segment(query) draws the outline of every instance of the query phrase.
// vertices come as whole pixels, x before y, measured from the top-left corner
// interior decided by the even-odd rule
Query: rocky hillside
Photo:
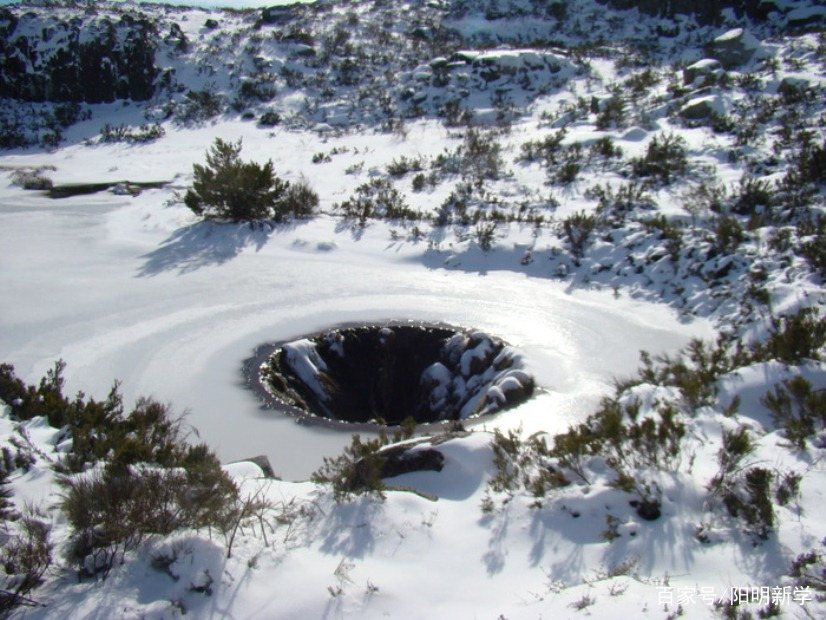
[[[303,4],[219,14],[187,9],[99,3],[53,2],[0,8],[0,118],[4,147],[59,143],[68,125],[94,114],[96,104],[126,101],[139,103],[146,122],[201,122],[224,115],[252,118],[267,126],[282,122],[293,127],[392,128],[407,119],[437,115],[450,125],[471,120],[490,123],[523,115],[536,98],[564,87],[573,76],[589,74],[596,58],[624,59],[625,67],[678,68],[707,55],[703,48],[723,26],[747,26],[763,38],[817,31],[824,24],[826,9],[801,2],[738,0],[727,2],[654,2],[618,0],[538,3],[525,0],[499,0],[482,4],[460,0],[419,3],[381,0]],[[636,20],[638,12],[650,14],[654,19]]]

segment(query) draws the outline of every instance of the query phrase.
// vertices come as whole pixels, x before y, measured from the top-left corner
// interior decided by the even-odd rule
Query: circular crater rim
[[[506,341],[483,330],[442,321],[390,319],[370,321],[346,321],[308,333],[263,343],[257,346],[251,356],[243,361],[242,370],[245,387],[253,392],[261,404],[261,409],[285,414],[293,419],[297,424],[341,431],[355,432],[359,431],[376,432],[390,428],[400,428],[395,424],[382,424],[375,421],[350,421],[331,418],[308,411],[284,401],[267,386],[262,376],[261,368],[282,346],[304,339],[310,339],[339,331],[355,329],[377,329],[403,327],[445,330],[467,335],[479,332],[490,338],[496,338],[506,347],[512,347],[522,358],[523,352]],[[448,429],[462,430],[467,426],[472,426],[507,413],[533,398],[542,390],[531,373],[524,371],[531,377],[531,387],[528,396],[517,404],[501,408],[495,411],[478,413],[465,418],[422,422],[416,421],[415,433],[439,432]]]

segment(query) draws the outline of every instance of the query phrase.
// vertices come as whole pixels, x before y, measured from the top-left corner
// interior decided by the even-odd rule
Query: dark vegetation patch
[[[88,183],[77,184],[55,185],[45,188],[49,197],[53,199],[60,199],[83,195],[93,194],[114,189],[130,195],[137,195],[142,191],[148,189],[159,189],[164,187],[168,182],[164,181],[150,182],[140,182],[120,181],[118,182]]]

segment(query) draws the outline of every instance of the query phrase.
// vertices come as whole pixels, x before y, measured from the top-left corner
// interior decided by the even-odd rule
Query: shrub
[[[684,138],[674,134],[658,134],[649,142],[645,157],[632,159],[632,171],[635,177],[652,177],[668,185],[677,177],[683,176],[687,172],[688,164]]]
[[[53,181],[48,177],[43,174],[43,169],[30,169],[29,168],[16,170],[12,176],[12,184],[20,186],[25,190],[47,190],[53,188]]]
[[[289,184],[279,205],[282,212],[290,214],[296,217],[307,217],[312,215],[318,207],[319,201],[319,196],[309,185],[305,179],[298,182]]]
[[[578,260],[584,256],[585,248],[588,238],[597,225],[594,216],[580,211],[566,218],[563,222],[563,230],[571,248],[573,256]]]
[[[740,215],[752,215],[759,207],[770,208],[773,203],[773,196],[771,188],[766,181],[756,179],[750,176],[746,176],[741,179],[738,193],[733,206],[733,211]]]
[[[412,171],[418,172],[423,170],[423,163],[421,158],[408,158],[403,156],[398,159],[393,159],[390,164],[387,165],[387,173],[392,177],[401,177]]]
[[[495,429],[491,446],[493,453],[493,463],[496,468],[496,473],[489,481],[490,488],[496,492],[511,492],[518,483],[520,470],[518,463],[518,459],[522,450],[521,431],[508,430],[507,435],[503,434],[499,429]]]
[[[733,253],[737,248],[746,238],[744,231],[738,220],[732,216],[720,216],[716,218],[714,225],[714,240],[715,246],[719,252],[728,253]]]
[[[562,150],[562,142],[568,132],[563,128],[556,132],[548,135],[543,140],[527,141],[521,145],[518,159],[527,162],[533,162],[541,159],[547,167],[558,162],[558,156]]]
[[[52,564],[53,545],[50,541],[51,526],[40,518],[38,514],[31,512],[21,518],[15,531],[5,543],[0,555],[0,563],[4,568],[5,577],[0,583],[0,616],[5,617],[16,607],[24,603],[31,605],[32,601],[26,597],[30,592],[42,583],[44,574]]]
[[[357,187],[354,195],[337,206],[346,218],[357,218],[363,227],[368,219],[405,219],[409,220],[421,218],[421,214],[413,210],[406,204],[402,195],[387,179],[377,178],[369,182]]]
[[[497,179],[502,175],[504,163],[501,157],[501,148],[490,133],[486,134],[470,128],[466,133],[463,145],[460,150],[462,160],[461,169],[463,176],[478,179]]]
[[[654,202],[643,183],[632,182],[620,185],[616,188],[608,184],[604,186],[600,184],[595,185],[587,190],[585,194],[586,198],[597,200],[597,214],[605,221],[620,227],[624,222],[627,215],[638,209],[650,209],[654,208]]]
[[[679,258],[680,252],[683,246],[682,232],[661,213],[652,217],[641,221],[647,232],[658,232],[660,239],[664,240],[671,260],[676,262]]]
[[[190,448],[185,468],[162,468],[147,466],[130,466],[112,461],[96,471],[60,479],[64,492],[61,502],[61,508],[72,529],[71,554],[91,574],[109,569],[117,558],[136,546],[147,536],[153,534],[165,535],[181,528],[215,526],[223,531],[228,529],[237,500],[237,489],[208,450],[202,447]]]
[[[755,447],[745,426],[740,426],[735,431],[723,431],[723,446],[718,453],[719,471],[710,482],[709,487],[713,494],[721,498],[724,505],[731,516],[743,519],[755,535],[765,540],[774,525],[774,513],[771,497],[771,484],[775,475],[765,468],[755,467],[746,468],[742,461],[754,451]]]
[[[196,123],[206,121],[219,115],[222,111],[224,104],[223,97],[207,89],[199,91],[188,91],[185,96],[186,100],[178,110],[178,117],[182,123]]]
[[[625,101],[620,95],[614,95],[602,103],[601,109],[599,109],[595,125],[597,130],[601,131],[605,131],[613,127],[621,128],[624,127],[626,119]]]
[[[0,527],[4,527],[9,520],[16,516],[13,502],[11,500],[13,493],[9,485],[9,476],[13,464],[6,464],[6,455],[4,452],[4,457],[0,464]]]
[[[143,124],[133,131],[125,124],[114,126],[107,123],[103,126],[99,140],[103,143],[110,143],[125,142],[133,144],[140,143],[147,143],[163,137],[166,134],[164,128],[158,124],[151,125]]]
[[[764,343],[757,344],[752,347],[753,356],[760,361],[776,359],[787,364],[799,363],[805,359],[820,360],[820,351],[826,344],[826,320],[820,316],[816,309],[806,308],[796,314],[783,316],[772,319],[772,325],[769,337]]]
[[[195,164],[193,168],[194,180],[192,188],[188,189],[183,201],[191,210],[207,219],[218,219],[236,222],[270,219],[280,220],[290,212],[283,200],[290,184],[275,176],[271,159],[263,166],[253,162],[243,162],[240,158],[241,140],[234,144],[217,138],[206,157],[207,166]]]
[[[805,588],[809,588],[821,594],[816,597],[822,601],[822,593],[826,592],[826,555],[813,549],[812,551],[799,555],[792,563],[789,575],[793,578],[796,587]],[[826,545],[826,539],[821,541],[821,546]]]
[[[335,458],[325,457],[321,468],[312,474],[311,480],[318,484],[329,484],[333,491],[334,499],[339,502],[349,499],[354,495],[371,494],[383,500],[385,486],[380,474],[384,458],[379,451],[387,443],[386,436],[362,441],[359,434],[353,434],[351,441],[342,454]]]
[[[271,111],[267,111],[262,114],[259,119],[259,125],[266,127],[271,127],[280,124],[281,120],[281,116],[277,112]]]
[[[605,159],[618,158],[622,156],[622,151],[621,147],[617,146],[611,138],[606,136],[598,139],[590,146],[590,156],[601,157]]]
[[[766,394],[760,401],[769,409],[774,423],[783,428],[783,436],[801,449],[805,448],[806,440],[810,438],[819,430],[826,426],[826,394],[821,390],[814,390],[812,384],[802,377],[798,376],[791,379],[784,381],[782,385],[775,386],[774,391]]]

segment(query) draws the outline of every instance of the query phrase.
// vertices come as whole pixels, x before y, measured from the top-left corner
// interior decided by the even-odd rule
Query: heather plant
[[[499,179],[504,173],[504,162],[501,156],[501,147],[490,132],[484,132],[471,128],[466,131],[464,141],[459,150],[461,157],[461,173],[464,177],[474,179]]]
[[[13,366],[0,364],[0,399],[10,404],[12,418],[23,420],[43,415],[53,427],[64,429],[62,440],[71,439],[70,449],[54,464],[63,492],[60,507],[73,530],[71,540],[72,557],[83,564],[88,573],[108,570],[114,561],[149,535],[166,534],[180,528],[215,527],[224,532],[241,505],[236,486],[223,470],[216,456],[204,445],[189,445],[181,418],[172,417],[169,406],[141,397],[128,413],[116,383],[104,401],[89,400],[81,392],[73,400],[63,395],[65,363],[58,361],[37,386],[27,385],[15,376]]]
[[[353,196],[338,205],[337,208],[346,218],[358,220],[360,226],[364,226],[369,219],[410,220],[418,219],[422,217],[420,213],[410,208],[406,203],[403,196],[386,178],[376,178],[357,187]]]
[[[362,441],[360,434],[353,434],[350,445],[345,448],[342,454],[336,457],[324,457],[323,466],[311,475],[312,481],[318,484],[325,484],[331,487],[334,499],[338,502],[346,501],[357,495],[368,494],[384,500],[385,486],[381,477],[381,470],[384,459],[380,452],[381,448],[388,443],[386,436]]]
[[[572,254],[577,261],[584,257],[586,245],[591,234],[596,229],[596,220],[594,216],[581,211],[573,214],[564,219],[562,223],[565,236],[570,246]]]
[[[815,390],[809,381],[800,376],[786,380],[764,396],[761,401],[771,413],[773,422],[783,428],[783,436],[794,444],[798,449],[805,449],[807,441],[826,426],[826,393],[822,390]]]
[[[222,531],[228,530],[239,501],[237,487],[223,470],[215,457],[203,446],[190,447],[177,468],[159,467],[146,463],[127,465],[117,461],[110,461],[98,469],[61,478],[63,493],[60,507],[73,531],[69,554],[90,574],[109,570],[117,559],[123,560],[124,554],[150,535],[165,535],[182,528],[214,527]]]
[[[688,170],[688,161],[685,140],[680,135],[672,134],[657,134],[648,144],[645,157],[631,159],[632,172],[635,177],[644,178],[650,178],[666,185],[685,175]]]
[[[27,596],[43,582],[43,576],[52,564],[53,559],[52,554],[54,546],[50,539],[51,525],[44,520],[44,515],[30,509],[26,514],[22,515],[13,528],[6,530],[7,537],[0,552],[0,564],[3,568],[3,573],[0,577],[0,617],[8,617],[12,610],[22,605],[37,605]]]

